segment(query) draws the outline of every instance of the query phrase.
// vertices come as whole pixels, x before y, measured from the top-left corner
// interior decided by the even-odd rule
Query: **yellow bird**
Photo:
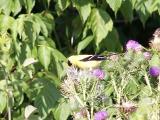
[[[82,69],[88,69],[95,68],[99,66],[101,62],[107,59],[107,57],[100,55],[72,55],[74,56],[70,56],[68,59],[68,65],[70,66],[72,66],[70,65],[75,66]]]

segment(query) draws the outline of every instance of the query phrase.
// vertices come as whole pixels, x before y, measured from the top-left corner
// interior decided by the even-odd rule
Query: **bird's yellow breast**
[[[97,67],[100,65],[101,61],[92,60],[90,61],[80,61],[83,59],[89,56],[92,56],[90,55],[74,55],[76,56],[72,56],[68,58],[69,62],[74,66],[76,66],[82,69],[96,68]]]

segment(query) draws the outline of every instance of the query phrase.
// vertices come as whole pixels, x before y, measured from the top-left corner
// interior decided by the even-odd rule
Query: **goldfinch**
[[[74,56],[70,56],[68,59],[68,65],[71,66],[72,65],[77,67],[81,69],[86,69],[95,68],[99,66],[101,62],[107,59],[107,57],[100,55],[72,55]]]

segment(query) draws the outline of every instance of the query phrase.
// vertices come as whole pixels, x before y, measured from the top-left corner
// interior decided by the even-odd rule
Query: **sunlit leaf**
[[[25,7],[27,11],[27,13],[31,13],[32,10],[35,5],[35,0],[24,0]]]
[[[24,61],[23,66],[24,67],[25,67],[38,61],[33,58],[28,58]]]
[[[78,0],[73,0],[74,4],[75,2],[75,7],[76,7],[80,15],[83,22],[84,23],[87,19],[89,16],[91,12],[91,2],[88,0],[82,0],[76,1]]]
[[[106,1],[115,13],[115,16],[117,12],[121,6],[122,2],[122,0],[106,0]]]
[[[51,51],[53,56],[58,60],[62,61],[66,61],[66,57],[59,51],[56,49],[52,49]]]
[[[147,20],[150,14],[145,5],[143,1],[141,4],[136,5],[136,8],[135,8],[137,11],[140,17],[140,19],[143,24],[144,27],[145,23]]]
[[[1,98],[0,107],[0,113],[2,113],[6,107],[7,105],[7,94],[5,92],[1,91],[0,92],[0,100]]]
[[[57,12],[58,10],[59,9],[62,11],[66,9],[70,4],[70,0],[56,0],[57,3],[56,4]]]
[[[68,117],[70,113],[71,112],[69,103],[68,103],[64,101],[63,102],[59,104],[57,108],[54,110],[53,115],[54,113],[54,118],[57,120],[67,120]]]
[[[108,13],[101,9],[98,9],[94,8],[91,13],[90,21],[89,21],[91,25],[91,28],[95,37],[96,41],[96,45],[98,46],[101,41],[108,35],[108,32],[112,30],[113,24],[112,20],[108,14]]]
[[[20,1],[22,0],[17,0],[13,1],[12,7],[12,11],[15,17],[15,15],[16,15],[21,11],[22,7],[21,2]]]
[[[160,66],[160,60],[159,56],[155,54],[155,56],[154,54],[149,62],[149,65],[152,66]]]
[[[155,11],[157,10],[157,5],[159,2],[159,0],[155,0],[153,1],[146,1],[145,4],[146,8],[149,12],[151,14]]]
[[[30,116],[32,114],[38,109],[34,107],[35,106],[29,105],[25,107],[25,114],[24,112],[25,119],[28,119]]]
[[[36,22],[40,25],[40,27],[41,31],[43,35],[47,37],[48,36],[48,32],[47,27],[43,21],[40,15],[38,14],[33,16],[35,17],[35,21]]]
[[[0,29],[1,31],[5,31],[9,29],[10,27],[11,29],[11,25],[12,26],[14,22],[14,18],[11,17],[7,15],[0,15]]]
[[[7,15],[9,15],[11,13],[12,5],[14,4],[12,0],[1,0],[0,5],[0,11],[4,11],[2,12],[5,13]]]
[[[77,50],[78,55],[81,51],[82,50],[86,48],[93,39],[93,36],[89,36],[87,37],[78,43]]]
[[[43,43],[45,44],[41,44],[38,49],[38,54],[40,63],[43,65],[46,70],[48,70],[48,67],[50,63],[51,57],[51,51],[48,47],[47,44]]]

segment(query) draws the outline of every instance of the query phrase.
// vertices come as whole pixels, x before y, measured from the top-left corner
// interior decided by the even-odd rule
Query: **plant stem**
[[[8,120],[11,120],[11,108],[8,102],[8,109],[7,107],[8,111]],[[9,101],[9,100],[8,99],[8,101]]]
[[[75,97],[82,107],[86,107],[85,106],[82,101],[78,96],[79,95],[75,94]]]
[[[94,120],[93,115],[93,101],[92,99],[91,106],[91,120]]]
[[[149,88],[151,93],[152,93],[152,90],[149,79],[147,75],[147,73],[145,73],[145,80]]]

